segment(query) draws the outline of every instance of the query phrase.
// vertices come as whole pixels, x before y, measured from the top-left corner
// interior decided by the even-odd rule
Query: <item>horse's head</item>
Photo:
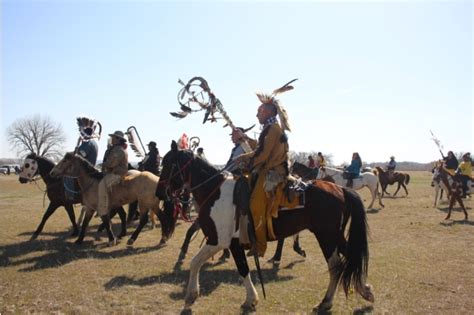
[[[189,180],[190,174],[189,166],[194,159],[194,155],[192,151],[184,150],[179,150],[176,142],[172,140],[171,149],[163,158],[161,163],[162,167],[160,178],[156,191],[156,196],[162,200],[168,200],[170,193],[181,190]]]
[[[63,159],[59,161],[57,165],[51,170],[50,175],[53,177],[67,176],[76,177],[78,176],[79,171],[74,160],[75,157],[73,152],[68,152],[63,158]]]
[[[25,183],[32,180],[38,173],[39,171],[39,166],[37,160],[37,155],[34,153],[29,153],[31,154],[27,155],[21,168],[21,171],[19,175],[19,179],[20,183],[24,184]]]
[[[319,170],[316,168],[314,169],[310,168],[303,164],[296,161],[292,165],[291,169],[291,173],[300,177],[304,180],[310,180],[317,179]]]
[[[432,179],[431,186],[434,187],[435,185],[435,183],[439,183],[440,181],[440,170],[438,166],[435,166],[432,170]]]

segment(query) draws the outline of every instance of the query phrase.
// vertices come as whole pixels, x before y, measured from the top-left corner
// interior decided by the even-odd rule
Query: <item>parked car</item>
[[[3,175],[10,174],[14,174],[16,173],[15,168],[13,165],[4,165],[0,166],[0,174],[5,174]]]

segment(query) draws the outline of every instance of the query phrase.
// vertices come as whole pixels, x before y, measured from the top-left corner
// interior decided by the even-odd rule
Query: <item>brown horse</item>
[[[320,311],[330,310],[337,287],[341,283],[347,295],[350,286],[366,300],[373,301],[374,297],[370,286],[365,283],[368,271],[368,263],[369,257],[367,237],[367,220],[363,203],[358,195],[353,191],[328,182],[315,181],[305,190],[305,203],[304,208],[280,211],[277,218],[272,219],[274,231],[278,239],[290,236],[307,229],[313,233],[318,241],[328,265],[330,281],[325,296],[316,309]],[[233,193],[236,182],[202,159],[195,157],[192,151],[179,151],[174,140],[169,151],[162,160],[163,168],[156,192],[161,200],[186,187],[192,192],[199,211],[199,221],[202,230],[207,239],[206,243],[191,261],[189,281],[185,298],[185,310],[189,309],[199,295],[199,270],[209,258],[225,248],[230,248],[233,257],[247,293],[243,308],[254,309],[258,301],[258,295],[251,279],[246,257],[238,238],[238,224],[236,218],[236,208],[233,202]]]
[[[126,244],[132,245],[137,238],[143,227],[148,221],[148,213],[150,209],[157,215],[163,228],[163,221],[169,220],[174,221],[172,210],[172,206],[165,204],[165,212],[160,209],[160,201],[155,195],[155,189],[159,178],[150,172],[144,172],[134,171],[134,173],[126,176],[121,183],[114,186],[110,197],[110,209],[118,207],[138,200],[140,211],[140,222],[136,229]],[[51,176],[69,176],[77,178],[83,194],[83,204],[87,210],[79,237],[76,242],[78,244],[82,243],[87,226],[98,206],[98,185],[104,174],[96,169],[85,159],[81,156],[73,153],[67,153],[64,157],[51,171]],[[116,242],[115,237],[110,229],[110,218],[108,214],[100,217],[103,221],[109,237],[109,241],[112,245]],[[174,230],[173,228],[167,229],[162,229],[162,238],[159,244],[164,244],[172,234]]]
[[[408,192],[406,186],[409,183],[410,179],[410,175],[406,173],[396,172],[394,172],[393,176],[389,176],[389,173],[383,170],[381,167],[378,166],[374,168],[376,168],[379,179],[379,181],[382,187],[382,198],[384,193],[390,195],[386,190],[386,189],[388,185],[392,185],[398,182],[398,186],[396,191],[393,196],[394,198],[396,195],[402,186],[408,196]]]
[[[446,221],[450,218],[453,207],[456,201],[460,204],[465,216],[465,220],[468,220],[468,214],[463,203],[462,198],[463,191],[462,188],[462,183],[454,176],[449,173],[444,166],[444,163],[440,162],[435,168],[434,173],[437,179],[441,180],[440,181],[446,189],[448,197],[449,202],[449,206],[448,213],[445,219]]]

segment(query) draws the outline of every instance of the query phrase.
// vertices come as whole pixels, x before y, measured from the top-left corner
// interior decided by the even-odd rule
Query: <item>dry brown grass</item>
[[[118,313],[122,314],[157,313],[179,313],[183,305],[184,289],[187,280],[190,257],[197,251],[202,238],[201,233],[191,245],[189,254],[180,270],[173,269],[188,224],[182,222],[167,247],[159,248],[160,230],[145,229],[131,250],[123,241],[115,247],[107,247],[105,234],[99,241],[94,238],[98,219],[92,220],[92,226],[82,246],[74,246],[69,238],[70,224],[65,211],[61,207],[48,221],[42,235],[35,241],[28,240],[43,215],[43,195],[34,184],[20,185],[15,176],[0,176],[0,313]],[[462,222],[463,214],[456,208],[450,221],[444,221],[447,204],[443,203],[437,208],[432,208],[434,192],[429,185],[430,173],[412,172],[412,181],[408,186],[410,197],[384,198],[386,208],[368,213],[371,234],[370,245],[369,282],[374,286],[376,300],[373,305],[352,294],[346,299],[340,290],[335,297],[333,313],[372,312],[377,314],[384,313],[468,313],[474,311],[474,255],[471,247],[474,242],[474,221]],[[313,306],[322,299],[328,282],[327,266],[313,236],[307,231],[301,235],[302,245],[308,255],[305,261],[294,253],[287,242],[279,271],[267,263],[262,261],[263,273],[266,281],[267,299],[264,300],[259,286],[260,301],[257,313],[267,314],[284,313],[310,313]],[[202,314],[214,313],[237,314],[246,294],[232,262],[221,264],[210,262],[201,272],[201,295],[192,309]],[[473,203],[470,199],[466,204],[470,216],[474,218],[471,207]],[[276,245],[272,243],[267,254],[268,260]],[[368,193],[364,191],[363,196],[367,204]],[[392,185],[388,191],[395,191]]]

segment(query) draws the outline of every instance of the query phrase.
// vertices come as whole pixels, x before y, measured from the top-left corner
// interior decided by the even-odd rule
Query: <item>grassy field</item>
[[[43,200],[44,183],[20,185],[16,176],[0,176],[0,314],[41,313],[95,314],[100,313],[138,314],[145,313],[175,314],[180,312],[184,303],[184,288],[187,281],[190,258],[198,251],[202,238],[202,233],[191,243],[189,254],[181,268],[174,267],[188,223],[181,222],[167,246],[159,248],[160,231],[146,226],[133,248],[128,248],[124,239],[116,247],[106,247],[107,239],[104,235],[98,240],[95,233],[99,220],[95,218],[82,246],[75,246],[69,236],[71,229],[65,210],[61,208],[51,217],[37,241],[28,241],[40,221],[49,200]],[[437,208],[433,207],[434,190],[430,186],[431,173],[426,172],[411,172],[412,179],[408,187],[410,196],[393,198],[384,198],[385,208],[367,212],[370,229],[370,257],[368,282],[374,286],[375,302],[369,303],[352,294],[346,299],[341,289],[335,296],[333,313],[372,313],[433,314],[472,313],[474,309],[474,253],[472,249],[474,242],[473,200],[465,201],[471,219],[467,222],[462,220],[464,216],[457,205],[450,221],[445,221],[447,202],[442,202]],[[272,243],[262,264],[267,294],[264,300],[260,286],[256,287],[261,298],[256,313],[267,314],[284,313],[299,314],[310,313],[313,307],[322,299],[328,283],[327,266],[313,235],[306,231],[301,234],[302,245],[309,256],[304,260],[293,252],[289,240],[285,245],[282,261],[279,270],[265,261],[272,256],[276,244]],[[201,295],[192,309],[200,314],[238,314],[245,297],[245,289],[241,284],[233,262],[219,263],[211,260],[201,271]],[[362,195],[367,205],[369,193],[363,189]],[[114,230],[119,231],[118,219],[114,219]],[[251,271],[255,282],[257,273]],[[392,192],[396,189],[392,185],[388,192]],[[77,217],[81,208],[76,207]]]

